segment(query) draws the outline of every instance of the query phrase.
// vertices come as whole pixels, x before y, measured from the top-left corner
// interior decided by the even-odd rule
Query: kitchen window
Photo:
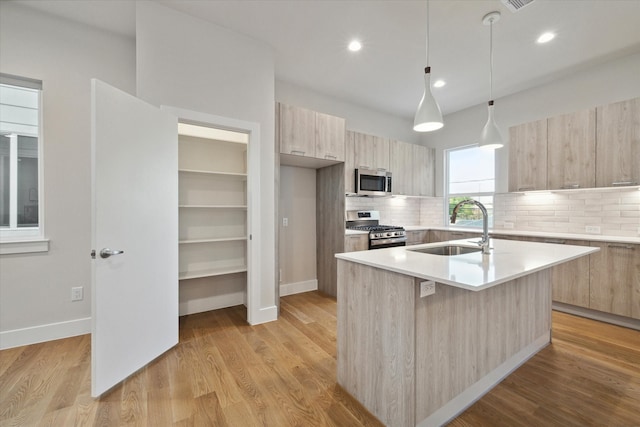
[[[456,204],[465,199],[473,199],[479,201],[486,207],[489,214],[489,226],[493,226],[493,202],[495,190],[495,150],[480,149],[476,144],[463,147],[445,150],[446,181],[445,186],[445,197],[448,203],[445,203],[445,223],[450,224],[450,216]],[[481,211],[474,205],[464,205],[458,212],[456,226],[481,228],[483,220]]]
[[[17,242],[34,241],[43,237],[42,216],[42,173],[41,102],[42,82],[4,74],[0,74],[0,240],[3,244],[1,253],[17,253],[8,249],[7,242]],[[19,252],[32,252],[23,244]]]

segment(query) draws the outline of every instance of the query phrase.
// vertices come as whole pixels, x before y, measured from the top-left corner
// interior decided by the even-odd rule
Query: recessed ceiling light
[[[446,85],[446,83],[445,81],[440,79],[440,80],[435,81],[433,85],[434,87],[438,88],[442,87]]]
[[[356,52],[361,50],[362,46],[361,42],[357,40],[354,40],[350,42],[348,46],[348,49],[353,52]]]
[[[538,43],[546,43],[550,41],[556,37],[555,33],[551,32],[545,32],[538,37],[537,42]]]

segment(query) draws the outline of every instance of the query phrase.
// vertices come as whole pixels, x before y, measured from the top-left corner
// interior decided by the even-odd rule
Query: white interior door
[[[92,265],[92,396],[97,397],[178,343],[178,166],[177,119],[169,114],[98,80],[92,80],[92,247],[96,252]],[[114,254],[105,258],[100,253],[110,248]]]

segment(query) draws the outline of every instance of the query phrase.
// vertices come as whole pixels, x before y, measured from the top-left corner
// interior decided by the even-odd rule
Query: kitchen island
[[[421,252],[435,247],[454,245],[473,248],[477,245],[469,240],[338,254],[338,304],[337,382],[387,426],[421,426],[442,425],[462,411],[551,341],[551,302],[550,267],[595,252],[598,248],[491,239],[491,254],[475,252],[452,256],[433,255]]]

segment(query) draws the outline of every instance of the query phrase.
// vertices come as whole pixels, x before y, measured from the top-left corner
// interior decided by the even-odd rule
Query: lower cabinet
[[[407,242],[405,243],[408,245],[414,245],[421,244],[429,242],[429,230],[414,230],[412,231],[406,231]]]
[[[575,260],[553,267],[552,272],[552,300],[563,303],[588,308],[590,307],[590,256],[585,256]],[[589,242],[585,241],[564,241],[565,244],[580,246],[589,246]],[[547,243],[555,243],[551,241]]]
[[[589,308],[619,315],[640,319],[640,245],[592,242],[591,246],[600,247],[600,251],[591,255]]]
[[[480,237],[481,233],[480,231],[476,232],[444,231],[446,230],[429,230],[429,242],[433,243],[438,242],[471,238]]]
[[[358,234],[354,235],[346,235],[345,239],[344,252],[352,252],[359,251],[368,250],[369,239],[368,234]]]

